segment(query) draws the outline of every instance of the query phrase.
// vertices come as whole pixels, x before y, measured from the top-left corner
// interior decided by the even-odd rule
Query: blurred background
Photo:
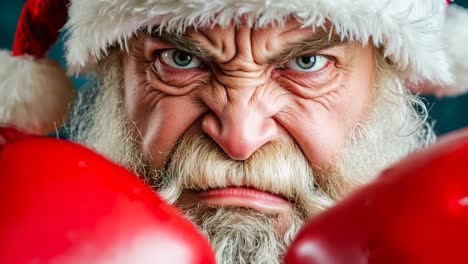
[[[468,127],[468,93],[462,96],[445,98],[438,98],[430,96],[424,96],[425,101],[429,110],[431,120],[434,124],[435,129],[438,134],[442,134],[462,127]],[[18,18],[25,0],[9,0],[0,2],[0,49],[11,49],[11,46]],[[65,65],[63,53],[63,36],[61,36],[60,41],[53,47],[49,53],[50,56],[60,61],[64,65]],[[456,0],[454,3],[468,8],[468,0]],[[75,87],[79,87],[84,83],[84,79],[73,79]]]

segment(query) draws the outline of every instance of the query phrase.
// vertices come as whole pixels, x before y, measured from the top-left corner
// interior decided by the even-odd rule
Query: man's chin
[[[292,213],[287,221],[284,218],[284,223],[279,223],[282,221],[277,216],[244,207],[228,206],[217,206],[200,203],[192,203],[190,207],[181,207],[188,218],[192,220],[208,238],[216,253],[218,262],[222,264],[227,263],[281,263],[282,256],[296,233],[304,222]],[[279,228],[281,224],[283,227]]]

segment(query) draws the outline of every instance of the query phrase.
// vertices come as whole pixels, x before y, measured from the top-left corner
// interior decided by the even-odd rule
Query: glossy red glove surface
[[[69,264],[96,263],[122,263],[126,264],[149,263],[208,264],[215,263],[214,256],[207,240],[178,211],[161,200],[156,194],[134,175],[121,167],[115,165],[89,150],[74,143],[50,138],[28,137],[14,141],[10,140],[16,136],[14,132],[0,129],[1,138],[8,142],[0,146],[0,263],[16,264],[33,263]]]
[[[468,263],[468,130],[465,129],[442,139],[435,145],[413,154],[384,172],[372,183],[364,187],[336,206],[326,211],[305,226],[291,246],[285,257],[285,264],[299,264],[318,263],[322,264],[339,263],[353,264],[362,263],[417,263]]]

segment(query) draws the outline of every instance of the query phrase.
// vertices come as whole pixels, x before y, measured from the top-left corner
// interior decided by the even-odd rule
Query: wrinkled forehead
[[[229,60],[234,55],[229,53],[244,53],[253,54],[257,62],[263,62],[260,60],[266,60],[276,62],[280,62],[281,58],[286,58],[293,54],[297,54],[307,50],[308,53],[317,53],[325,49],[340,46],[345,46],[348,42],[346,38],[342,38],[331,29],[330,25],[326,25],[319,27],[304,27],[300,20],[291,17],[284,23],[278,23],[259,26],[249,22],[249,16],[245,16],[241,23],[233,22],[227,25],[216,25],[207,27],[197,28],[190,27],[183,32],[176,32],[157,29],[147,33],[152,39],[162,41],[183,50],[193,54],[208,61],[215,60],[222,62]],[[275,57],[270,56],[274,53]]]

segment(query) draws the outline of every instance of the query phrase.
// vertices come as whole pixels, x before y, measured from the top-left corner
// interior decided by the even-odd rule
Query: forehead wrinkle
[[[176,48],[189,53],[203,60],[208,61],[214,61],[215,57],[206,50],[199,45],[198,41],[190,37],[179,34],[164,32],[156,32],[151,34],[152,38],[160,40],[176,47]]]
[[[231,27],[214,27],[214,28],[197,31],[193,38],[198,40],[201,46],[205,47],[204,49],[211,53],[215,59],[216,62],[222,64],[228,63],[236,54],[238,48],[235,41],[236,37],[236,30]]]
[[[313,33],[302,40],[291,44],[287,44],[286,48],[276,54],[272,55],[268,60],[270,64],[277,64],[282,63],[299,55],[304,52],[311,54],[316,54],[323,50],[338,46],[345,45],[349,42],[347,40],[343,40],[336,34],[331,33],[324,31],[321,31]]]

